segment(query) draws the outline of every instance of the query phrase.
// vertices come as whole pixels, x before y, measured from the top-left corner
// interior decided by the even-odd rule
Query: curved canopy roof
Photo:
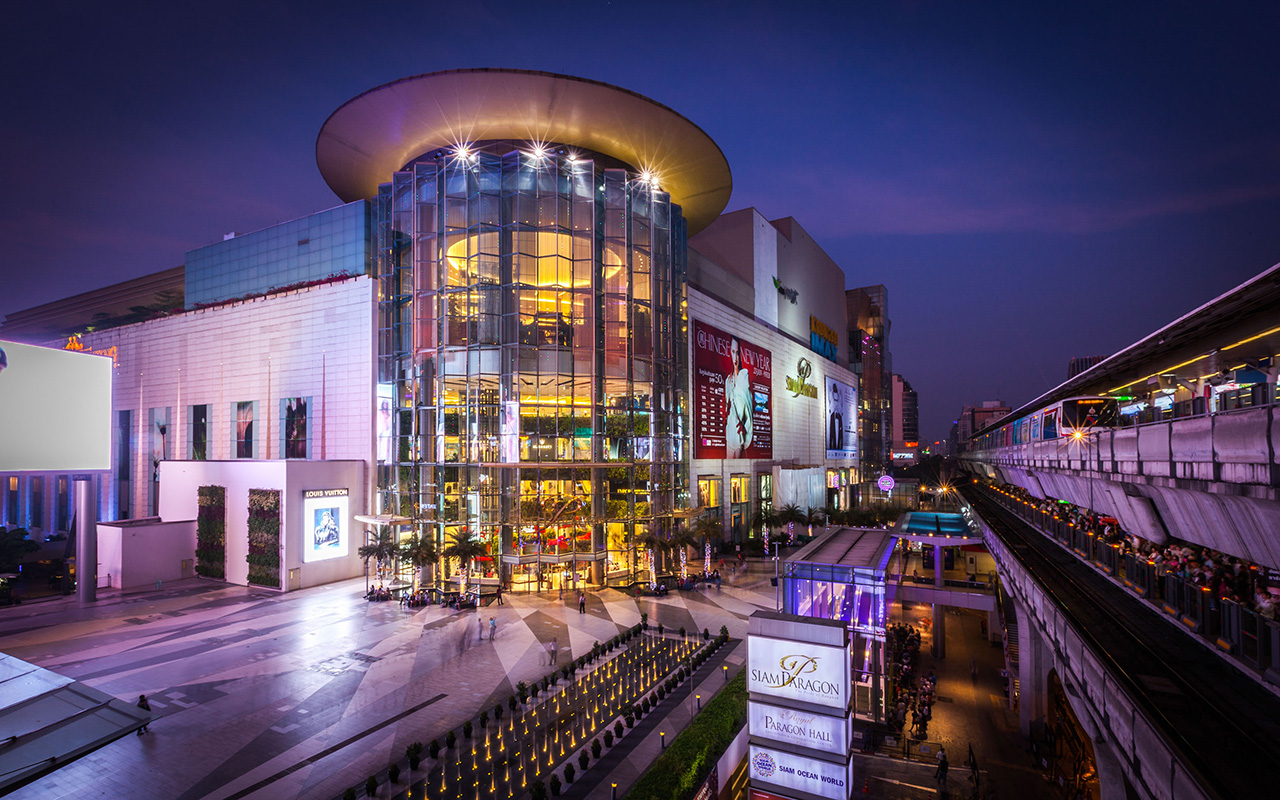
[[[682,209],[691,235],[705,228],[726,206],[733,186],[728,163],[718,146],[704,131],[680,114],[646,97],[608,84],[569,76],[525,70],[474,69],[438,72],[406,78],[370,90],[345,103],[324,123],[316,144],[316,161],[326,182],[344,202],[375,196],[379,184],[390,181],[392,173],[431,149],[475,141],[515,139],[574,146],[601,153],[654,174],[659,185]]]

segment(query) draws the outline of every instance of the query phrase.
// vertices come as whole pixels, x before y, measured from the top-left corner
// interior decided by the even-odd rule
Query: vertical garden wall
[[[249,493],[249,507],[248,528],[249,546],[247,558],[249,584],[277,588],[281,587],[280,566],[280,494],[279,490],[251,489]]]
[[[205,577],[225,580],[226,572],[225,526],[226,514],[225,503],[226,487],[209,485],[198,487],[197,539],[196,550],[196,574]]]

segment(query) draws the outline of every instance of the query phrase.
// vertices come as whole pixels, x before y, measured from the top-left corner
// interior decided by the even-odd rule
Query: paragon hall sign
[[[796,710],[762,702],[752,702],[749,706],[749,735],[757,740],[793,745],[835,754],[845,754],[849,748],[849,718],[825,715],[817,712]]]
[[[749,743],[749,776],[752,790],[843,800],[849,797],[854,780],[850,751],[851,729],[851,665],[848,630],[844,623],[759,610],[750,617],[747,648]]]

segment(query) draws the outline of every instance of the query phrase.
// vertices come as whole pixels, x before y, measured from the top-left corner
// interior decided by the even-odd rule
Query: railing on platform
[[[1269,682],[1280,685],[1280,621],[1270,619],[1237,602],[1216,597],[1208,587],[1162,570],[1155,562],[1132,552],[1121,552],[1119,544],[1108,544],[1095,534],[1074,525],[1064,516],[1021,501],[1014,501],[982,489],[993,500],[1119,582],[1137,596],[1160,609],[1184,627],[1239,663],[1264,675]]]

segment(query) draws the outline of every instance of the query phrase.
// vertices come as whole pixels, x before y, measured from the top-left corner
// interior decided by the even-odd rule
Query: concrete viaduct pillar
[[[1034,625],[1030,616],[1023,613],[1020,608],[1019,613],[1018,650],[1019,654],[1018,675],[1020,685],[1019,706],[1019,717],[1020,731],[1024,737],[1031,737],[1033,723],[1043,721],[1046,716],[1048,699],[1047,680],[1049,671],[1053,666],[1052,652],[1046,645],[1038,628]]]

